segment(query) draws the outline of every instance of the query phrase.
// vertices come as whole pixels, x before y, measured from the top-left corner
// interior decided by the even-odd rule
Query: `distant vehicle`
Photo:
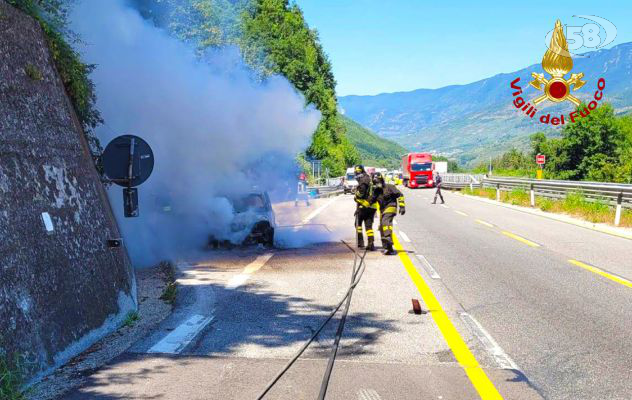
[[[429,153],[410,153],[403,156],[402,162],[403,184],[410,188],[427,187],[431,188],[434,187],[432,155]]]
[[[354,168],[348,168],[346,172],[343,188],[343,190],[345,194],[354,192],[358,185],[358,183],[355,177],[355,172]]]
[[[402,184],[402,175],[400,171],[394,170],[395,171],[390,171],[385,174],[385,181],[388,183],[395,184],[393,185],[398,185]]]
[[[375,172],[377,173],[378,172],[382,174],[383,175],[384,175],[388,172],[387,168],[375,168]]]
[[[441,174],[449,172],[448,171],[448,162],[446,161],[437,161],[433,162],[433,171],[436,173],[441,173]]]
[[[235,214],[229,229],[235,238],[240,240],[241,244],[246,245],[251,245],[262,244],[266,246],[272,246],[274,242],[274,234],[276,226],[275,215],[267,192],[253,192],[243,196],[229,199]],[[210,241],[211,247],[219,247],[220,241],[211,236]]]

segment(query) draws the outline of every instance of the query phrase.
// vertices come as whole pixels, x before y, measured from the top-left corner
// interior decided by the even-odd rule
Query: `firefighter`
[[[393,248],[393,221],[398,211],[398,205],[400,215],[405,215],[405,200],[403,195],[394,184],[385,184],[384,178],[380,172],[373,175],[374,194],[374,198],[379,205],[380,213],[380,225],[379,229],[383,247],[383,251],[385,255],[392,255],[397,254]]]
[[[358,248],[364,248],[363,225],[366,231],[367,239],[367,250],[371,251],[375,251],[373,224],[376,211],[378,205],[372,200],[374,197],[372,191],[372,179],[366,172],[362,165],[355,166],[355,176],[358,183],[355,193],[354,199],[356,203],[355,220],[355,225],[357,236],[357,242]]]

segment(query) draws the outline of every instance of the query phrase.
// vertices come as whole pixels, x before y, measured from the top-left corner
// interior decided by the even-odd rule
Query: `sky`
[[[322,44],[332,63],[339,96],[354,94],[362,95],[411,90],[422,88],[437,88],[454,84],[466,84],[498,74],[512,72],[540,62],[546,49],[545,36],[553,27],[558,18],[566,25],[580,28],[593,22],[573,16],[597,16],[606,19],[616,26],[616,39],[605,48],[632,41],[632,0],[517,1],[411,0],[294,0],[302,9],[309,25],[318,31]],[[591,39],[602,42],[606,36],[604,29],[597,26],[599,36]],[[576,51],[582,53],[595,49],[584,46]],[[578,40],[585,41],[590,39],[590,33]]]

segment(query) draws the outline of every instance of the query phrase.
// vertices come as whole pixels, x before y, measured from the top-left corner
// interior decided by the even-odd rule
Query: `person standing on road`
[[[357,206],[355,213],[355,225],[357,237],[357,244],[358,248],[364,248],[363,224],[366,231],[368,245],[366,250],[375,251],[373,224],[377,206],[373,200],[372,185],[371,177],[366,172],[362,165],[355,166],[355,174],[358,185],[355,192],[354,200]]]
[[[445,204],[441,191],[442,182],[442,178],[439,172],[437,172],[435,179],[436,190],[433,203],[431,204],[436,204],[437,198],[438,195],[441,199],[441,204]]]
[[[392,255],[397,254],[393,248],[393,222],[399,208],[399,215],[405,215],[405,199],[402,193],[398,190],[396,186],[392,184],[386,184],[383,175],[379,172],[373,175],[374,193],[374,197],[379,206],[380,212],[380,232],[384,255]]]
[[[306,175],[302,170],[298,178],[297,194],[295,200],[295,206],[298,206],[299,198],[303,196],[307,206],[309,206],[310,205],[309,200],[309,193],[307,193],[307,177]]]

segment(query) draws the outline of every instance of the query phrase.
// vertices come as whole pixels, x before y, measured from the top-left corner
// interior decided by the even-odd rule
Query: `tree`
[[[570,179],[579,180],[586,179],[604,181],[613,180],[615,175],[609,166],[618,164],[617,146],[623,143],[624,137],[620,122],[615,118],[613,106],[604,104],[591,112],[589,116],[578,120],[574,123],[565,126],[562,131],[561,145],[559,149],[559,163],[556,168],[561,179]],[[580,105],[577,109],[583,109],[586,105]]]

